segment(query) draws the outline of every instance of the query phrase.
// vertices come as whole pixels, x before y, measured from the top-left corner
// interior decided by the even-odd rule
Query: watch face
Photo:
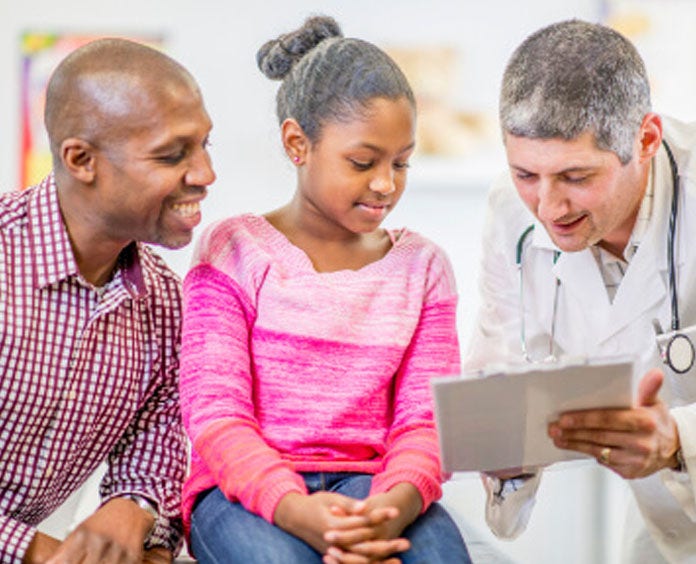
[[[695,354],[694,347],[689,338],[685,334],[677,333],[672,338],[667,345],[666,352],[666,362],[675,372],[682,374],[690,370],[694,363]]]
[[[156,520],[158,517],[158,512],[154,504],[148,499],[142,496],[134,494],[123,496],[131,500],[137,504],[140,508],[146,511]]]

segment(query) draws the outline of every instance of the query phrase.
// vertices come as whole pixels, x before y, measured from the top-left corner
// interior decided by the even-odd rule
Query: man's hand
[[[145,552],[143,557],[142,564],[171,564],[173,561],[173,554],[169,550],[162,548],[153,548],[146,551]]]
[[[53,545],[54,551],[49,559],[39,559],[32,562],[46,562],[46,564],[67,564],[71,563],[90,564],[140,564],[144,561],[143,544],[146,536],[152,525],[152,517],[130,500],[119,498],[114,498],[103,505],[92,515],[84,521],[58,546]],[[41,545],[46,539],[39,538]],[[154,560],[153,562],[166,562],[162,560]]]
[[[665,468],[676,467],[676,453],[680,445],[677,427],[666,405],[657,397],[665,375],[659,370],[654,368],[644,376],[640,383],[635,405],[629,409],[600,409],[563,413],[557,421],[549,425],[548,432],[557,447],[589,454],[621,476],[628,479],[645,477]]]

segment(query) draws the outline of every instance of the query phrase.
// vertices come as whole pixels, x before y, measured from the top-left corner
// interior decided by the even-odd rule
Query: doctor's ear
[[[61,143],[60,150],[60,158],[63,168],[70,174],[82,183],[89,184],[93,182],[96,174],[96,152],[94,147],[88,142],[78,138],[68,138]]]
[[[653,158],[661,146],[662,138],[662,124],[660,116],[654,113],[648,113],[644,117],[639,130],[639,158],[641,162],[649,161]]]

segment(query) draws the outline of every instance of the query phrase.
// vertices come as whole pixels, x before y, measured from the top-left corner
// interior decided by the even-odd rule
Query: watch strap
[[[153,523],[146,537],[146,541],[152,533],[154,531],[159,515],[156,504],[146,497],[138,494],[129,493],[118,497],[129,499],[138,505],[142,509],[153,517]]]

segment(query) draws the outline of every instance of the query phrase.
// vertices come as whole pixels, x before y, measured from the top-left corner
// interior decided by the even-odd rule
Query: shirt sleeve
[[[37,532],[36,528],[6,516],[0,516],[0,562],[8,564],[22,564],[23,559],[25,554],[28,549],[32,539]]]
[[[415,331],[396,376],[394,390],[394,415],[386,440],[386,450],[382,471],[374,476],[371,493],[383,493],[402,481],[413,484],[420,492],[423,504],[422,511],[426,511],[430,504],[441,497],[442,474],[437,435],[434,422],[432,397],[430,387],[430,378],[440,376],[451,376],[460,372],[460,356],[456,322],[457,299],[453,276],[449,262],[443,253],[436,255],[431,267],[425,295],[425,302]]]
[[[116,445],[109,454],[107,470],[100,486],[100,491],[103,502],[131,492],[143,496],[157,504],[158,516],[153,531],[145,543],[145,548],[163,547],[177,554],[182,544],[183,526],[180,507],[181,497],[181,486],[185,477],[187,460],[187,442],[181,421],[178,386],[178,351],[173,350],[159,375],[152,378],[151,388],[145,394],[146,400]]]
[[[254,413],[250,351],[250,333],[255,314],[253,306],[240,286],[226,274],[207,264],[201,264],[191,270],[184,281],[184,313],[181,386],[183,420],[195,451],[205,463],[216,483],[228,499],[236,499],[248,510],[272,522],[276,506],[283,496],[292,491],[307,493],[304,481],[280,455],[264,441]]]

